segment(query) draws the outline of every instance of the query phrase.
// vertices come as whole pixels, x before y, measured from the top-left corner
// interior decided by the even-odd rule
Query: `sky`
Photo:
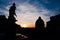
[[[15,22],[20,25],[23,25],[33,27],[35,26],[35,23],[39,16],[43,19],[45,23],[50,20],[50,17],[53,16],[60,14],[59,10],[60,8],[60,0],[0,0],[0,15],[5,15],[8,19],[9,13],[9,9],[13,2],[17,3],[16,4],[16,11],[17,17],[14,17],[19,21]]]

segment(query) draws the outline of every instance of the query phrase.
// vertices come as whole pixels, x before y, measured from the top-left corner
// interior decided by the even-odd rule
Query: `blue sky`
[[[52,16],[56,15],[60,13],[59,11],[60,7],[60,0],[0,0],[0,15],[6,15],[4,16],[8,17],[9,13],[8,11],[10,6],[11,6],[14,1],[16,4],[16,9],[17,7],[16,12],[17,16],[16,19],[18,20],[17,23],[18,24],[29,24],[27,23],[35,25],[34,24],[35,22],[40,15],[45,22],[51,20],[49,18]]]

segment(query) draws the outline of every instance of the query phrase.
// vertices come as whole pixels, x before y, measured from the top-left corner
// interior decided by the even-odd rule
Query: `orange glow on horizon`
[[[21,27],[24,28],[29,27],[25,24],[21,24]]]
[[[22,28],[35,28],[34,24],[30,23],[19,23],[18,21],[17,25],[18,23],[21,27]]]
[[[21,26],[21,28],[35,28],[35,23],[27,22],[22,21],[24,22],[18,22],[20,21],[16,22],[17,24]],[[44,25],[45,29],[46,27],[47,23],[46,25],[46,20],[44,20]]]
[[[29,24],[21,24],[21,27],[24,28],[35,28],[33,25]]]

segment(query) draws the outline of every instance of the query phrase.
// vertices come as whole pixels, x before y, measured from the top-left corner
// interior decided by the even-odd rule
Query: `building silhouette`
[[[47,26],[46,30],[49,34],[50,36],[50,34],[55,36],[59,36],[60,34],[60,14],[58,14],[58,15],[50,17],[50,21],[47,22]]]
[[[35,25],[36,29],[40,30],[44,30],[44,22],[41,18],[40,16],[36,21]]]

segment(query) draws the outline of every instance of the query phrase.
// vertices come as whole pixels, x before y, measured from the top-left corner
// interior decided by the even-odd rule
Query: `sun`
[[[22,29],[23,28],[27,28],[28,26],[25,24],[21,24]]]

